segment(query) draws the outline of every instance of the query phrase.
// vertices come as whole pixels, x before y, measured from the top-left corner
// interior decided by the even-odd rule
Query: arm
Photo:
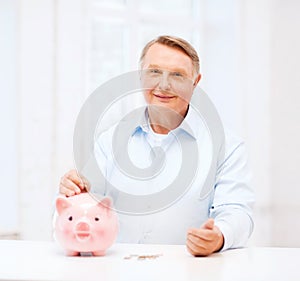
[[[221,231],[224,237],[224,243],[222,250],[241,247],[245,246],[247,241],[253,230],[252,210],[254,202],[254,193],[251,184],[251,174],[249,170],[247,155],[245,148],[245,144],[237,139],[233,139],[227,143],[225,155],[225,160],[219,166],[217,174],[215,189],[215,195],[213,204],[210,210],[210,216],[215,219],[215,224]]]
[[[190,253],[196,256],[205,256],[217,251],[231,248],[244,247],[253,229],[252,210],[252,206],[254,202],[254,194],[250,184],[250,174],[247,162],[247,157],[244,144],[241,140],[229,136],[226,143],[225,158],[223,162],[218,167],[215,186],[215,194],[213,203],[210,209],[210,218],[199,228],[189,229],[187,236],[187,247]]]

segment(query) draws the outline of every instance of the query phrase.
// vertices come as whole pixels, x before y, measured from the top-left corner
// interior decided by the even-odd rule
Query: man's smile
[[[152,95],[161,100],[168,101],[173,99],[177,97],[173,95],[169,95],[158,92],[153,92]]]

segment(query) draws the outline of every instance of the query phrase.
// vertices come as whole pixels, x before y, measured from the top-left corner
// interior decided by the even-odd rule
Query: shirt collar
[[[189,106],[189,108],[186,116],[181,124],[175,129],[172,132],[176,134],[182,132],[187,134],[194,139],[196,139],[198,134],[199,128],[199,120],[200,116],[192,106]],[[132,134],[132,136],[137,133],[139,132],[143,132],[147,134],[149,133],[150,128],[148,112],[147,107],[145,110],[142,115],[141,113],[139,124],[134,130]]]
[[[137,133],[140,132],[148,133],[149,132],[148,113],[147,108],[146,108],[139,117],[138,125],[137,125],[132,134],[132,136]]]

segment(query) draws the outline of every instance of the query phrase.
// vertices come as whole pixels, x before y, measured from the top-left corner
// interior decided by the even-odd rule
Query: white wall
[[[84,40],[81,36],[83,27],[81,19],[83,15],[82,10],[84,1],[66,0],[62,1],[48,0],[43,1],[27,0],[21,0],[18,7],[18,35],[20,39],[18,47],[19,56],[18,69],[19,98],[18,103],[20,119],[19,160],[19,190],[20,222],[19,228],[22,239],[32,239],[36,240],[51,239],[52,235],[52,228],[51,219],[54,208],[54,198],[57,191],[60,178],[66,171],[74,166],[72,156],[73,130],[77,115],[84,98],[85,68],[83,63],[84,59]]]
[[[19,163],[19,189],[20,223],[19,227],[22,239],[38,239],[45,238],[49,239],[51,231],[50,217],[53,194],[52,190],[55,184],[55,179],[53,175],[55,148],[55,129],[54,124],[56,112],[55,103],[55,63],[54,42],[55,22],[53,0],[40,1],[29,0],[25,1],[19,1],[18,10],[18,82],[18,93],[19,137],[18,141],[19,151],[18,159]]]
[[[253,244],[260,245],[283,246],[300,246],[300,227],[297,222],[300,211],[297,168],[300,158],[298,146],[300,142],[300,131],[299,121],[300,99],[299,95],[300,85],[298,66],[300,62],[300,55],[299,51],[300,43],[299,31],[300,27],[300,19],[297,13],[300,9],[300,1],[295,1],[267,0],[263,1],[243,1],[241,8],[241,66],[241,89],[244,96],[244,130],[246,139],[248,143],[254,176],[254,184],[256,191],[257,202],[255,210],[256,226],[252,240]]]
[[[300,19],[299,15],[300,7],[300,2],[295,0],[284,1],[276,0],[272,2],[271,9],[272,13],[271,44],[270,52],[271,56],[270,67],[270,76],[271,80],[270,84],[271,100],[270,106],[271,120],[270,128],[271,134],[271,182],[272,224],[272,244],[283,246],[295,245],[300,246],[300,227],[299,223],[300,206],[299,201],[300,197],[299,172],[300,154],[299,150],[300,140],[300,75],[299,67],[300,63]]]
[[[271,94],[270,83],[270,66],[271,56],[270,51],[271,47],[270,36],[270,32],[272,24],[270,7],[271,1],[267,0],[261,1],[257,0],[253,1],[242,1],[239,13],[239,22],[238,24],[240,37],[239,66],[239,74],[236,78],[239,85],[240,93],[242,97],[241,115],[236,117],[242,120],[243,133],[248,147],[250,161],[253,173],[253,185],[256,193],[255,218],[255,226],[254,233],[252,237],[252,243],[260,245],[270,245],[271,237],[271,222],[270,218],[271,214],[271,187],[270,183],[271,177],[270,160],[270,156],[272,152],[270,145],[271,136],[270,131],[270,124],[271,120],[270,107]]]
[[[1,115],[0,122],[1,133],[0,134],[0,153],[1,157],[0,168],[1,187],[0,206],[2,206],[0,214],[0,236],[14,235],[18,230],[19,219],[18,199],[17,184],[18,186],[18,174],[17,157],[18,151],[17,140],[18,134],[17,130],[18,126],[18,119],[16,103],[17,103],[17,92],[16,77],[17,71],[16,60],[16,45],[17,41],[16,30],[16,22],[17,18],[16,9],[16,1],[5,0],[1,2],[0,15],[0,35],[1,39],[0,66],[0,86],[1,84],[0,95],[1,99],[0,108]]]

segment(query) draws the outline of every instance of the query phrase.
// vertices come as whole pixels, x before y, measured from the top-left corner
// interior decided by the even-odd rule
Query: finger
[[[71,170],[71,171],[67,173],[64,177],[65,178],[66,178],[70,180],[76,184],[76,185],[82,189],[85,187],[83,182],[82,177],[80,177],[76,170]]]
[[[187,236],[187,241],[189,241],[191,243],[200,250],[201,247],[202,251],[205,250],[209,249],[213,249],[215,244],[215,240],[207,240],[201,239],[197,237],[190,235]]]
[[[84,189],[84,188],[88,190],[90,186],[90,184],[88,180],[82,175],[78,173],[77,172],[78,180],[80,180],[80,188],[83,189]]]
[[[77,194],[81,192],[81,189],[72,181],[66,178],[62,178],[60,184],[62,186],[63,186],[68,189],[73,190],[76,194],[77,192]]]
[[[213,230],[214,226],[214,219],[210,218],[199,228],[201,228]]]
[[[82,177],[83,185],[84,183],[84,187],[88,192],[90,189],[90,184],[88,180],[84,177]]]
[[[195,256],[199,253],[198,252],[194,245],[189,241],[187,239],[186,246],[187,248],[190,253]]]
[[[215,234],[214,230],[202,229],[201,229],[192,228],[188,230],[188,235],[190,235],[198,238],[199,239],[205,240],[208,241],[212,241],[214,238]]]
[[[206,243],[204,241],[198,238],[196,238],[192,236],[188,236],[187,238],[187,242],[191,247],[192,248],[195,250],[199,248],[204,248],[204,246],[202,246]]]
[[[194,234],[196,236],[200,236],[201,232],[201,230],[214,230],[214,219],[210,218],[208,220],[203,223],[200,227],[201,228],[190,228],[188,231],[188,233]]]
[[[194,244],[199,246],[203,246],[213,242],[213,240],[208,240],[200,238],[199,237],[188,234],[187,239],[193,243]]]
[[[204,256],[209,254],[209,253],[208,249],[204,246],[200,245],[197,245],[194,243],[189,239],[187,239],[187,241],[186,245],[190,252],[191,253],[196,256]]]
[[[60,194],[64,195],[69,197],[75,195],[75,191],[67,188],[65,186],[61,185],[60,186]]]
[[[85,177],[79,173],[77,171],[77,175],[80,179],[82,184],[81,188],[82,187],[83,190],[84,188],[88,191],[90,188],[90,184],[86,177]]]
[[[186,245],[188,252],[192,254],[193,256],[197,256],[196,252],[193,251],[195,250],[192,250],[188,243]]]

